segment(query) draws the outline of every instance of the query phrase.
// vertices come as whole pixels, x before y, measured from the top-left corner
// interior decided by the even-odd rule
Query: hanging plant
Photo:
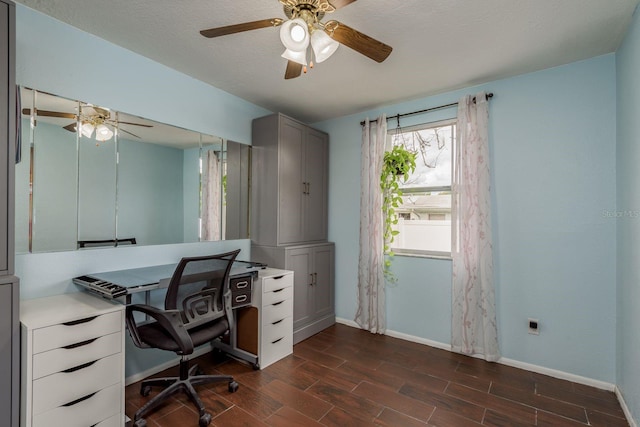
[[[392,150],[385,152],[380,180],[380,184],[383,198],[382,202],[383,220],[383,232],[385,261],[383,270],[385,278],[388,283],[396,283],[397,279],[390,269],[392,259],[394,255],[391,249],[391,245],[396,235],[400,233],[392,227],[398,223],[398,217],[396,210],[403,202],[400,184],[406,182],[408,176],[415,170],[416,164],[416,153],[408,150],[402,145],[394,145]]]

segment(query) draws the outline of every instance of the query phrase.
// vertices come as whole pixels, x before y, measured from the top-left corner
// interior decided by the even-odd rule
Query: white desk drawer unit
[[[293,272],[283,270],[268,269],[260,271],[258,281],[261,282],[261,297],[259,302],[261,311],[259,333],[259,362],[260,368],[264,368],[285,357],[293,352]]]
[[[258,356],[258,366],[262,369],[293,353],[293,271],[268,268],[259,271],[252,297],[252,307],[243,309],[238,314],[238,347]]]
[[[22,343],[22,380],[21,427],[107,427],[124,425],[124,306],[83,293],[65,295],[22,301],[20,311]]]

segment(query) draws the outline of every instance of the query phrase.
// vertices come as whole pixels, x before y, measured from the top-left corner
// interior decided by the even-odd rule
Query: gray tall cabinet
[[[294,344],[335,323],[334,296],[334,244],[327,241],[328,135],[282,114],[274,114],[253,120],[252,137],[252,201],[251,218],[252,260],[266,262],[269,266],[294,271]]]
[[[19,283],[14,274],[14,182],[16,108],[15,81],[15,5],[7,0],[0,0],[0,157],[0,292],[0,426],[17,427],[19,422],[19,308]]]

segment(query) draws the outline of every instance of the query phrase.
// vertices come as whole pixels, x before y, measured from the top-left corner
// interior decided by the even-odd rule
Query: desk
[[[121,300],[125,304],[131,304],[132,295],[141,292],[145,292],[145,304],[150,305],[150,291],[158,289],[166,289],[176,268],[177,264],[165,264],[153,266],[105,272],[92,273],[72,279],[75,283],[92,294],[105,298]],[[243,261],[235,261],[231,269],[229,281],[232,297],[232,309],[237,309],[251,304],[252,296],[253,282],[259,271],[265,265]],[[237,331],[231,331],[230,342],[222,349],[227,353],[235,357],[248,362],[254,366],[258,366],[258,356],[237,348]]]

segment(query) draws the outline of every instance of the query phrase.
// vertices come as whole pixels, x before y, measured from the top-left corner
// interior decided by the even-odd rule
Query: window
[[[416,169],[401,186],[403,193],[403,204],[395,210],[398,214],[398,223],[395,228],[399,233],[395,237],[391,247],[394,252],[400,254],[418,254],[442,256],[450,256],[451,252],[452,233],[451,229],[452,219],[451,203],[452,167],[456,133],[456,120],[449,120],[390,131],[389,136],[392,145],[403,145],[407,149],[416,153]]]

